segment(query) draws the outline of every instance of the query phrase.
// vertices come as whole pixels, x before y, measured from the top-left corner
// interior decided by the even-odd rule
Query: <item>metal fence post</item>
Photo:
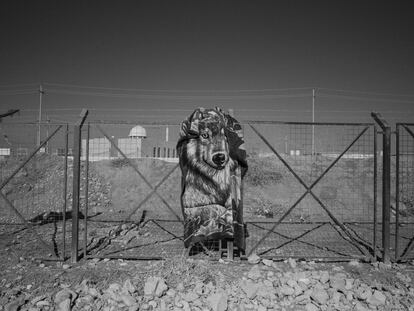
[[[73,181],[72,204],[72,235],[71,262],[75,264],[78,260],[79,228],[79,210],[80,188],[80,173],[81,151],[81,134],[82,126],[88,114],[88,110],[84,109],[81,112],[79,120],[75,123],[74,128],[73,163]]]
[[[391,184],[391,128],[383,117],[378,113],[372,112],[372,116],[382,129],[383,141],[383,168],[382,185],[383,183],[382,192],[382,236],[383,258],[383,263],[390,264],[390,203],[391,194],[390,196]]]
[[[399,194],[400,186],[400,132],[400,124],[396,124],[396,164],[395,170],[396,174],[395,191],[395,253],[394,257],[397,262],[399,261],[399,242],[400,238],[399,225],[400,220],[399,219],[399,213],[400,213],[399,209],[400,193]]]

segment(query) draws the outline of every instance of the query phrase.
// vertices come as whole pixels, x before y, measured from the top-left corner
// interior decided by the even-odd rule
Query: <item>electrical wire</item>
[[[227,99],[232,98],[236,99],[245,98],[252,98],[256,97],[261,98],[289,98],[310,97],[310,94],[293,94],[289,95],[261,94],[255,94],[233,95],[202,95],[198,94],[194,95],[182,95],[160,94],[137,94],[115,93],[86,92],[82,91],[59,90],[51,89],[46,89],[46,93],[73,95],[89,96],[93,96],[119,98],[168,98],[185,99],[206,98]]]
[[[371,98],[360,97],[344,95],[320,95],[317,97],[328,98],[344,98],[352,100],[367,101],[376,101],[394,103],[399,103],[414,104],[414,100],[412,101],[397,100],[391,99]]]
[[[283,91],[306,90],[312,90],[312,87],[291,88],[287,88],[275,89],[271,88],[267,89],[255,89],[233,90],[193,90],[185,89],[187,90],[181,89],[182,90],[176,89],[145,89],[123,88],[101,87],[87,86],[72,84],[50,83],[47,82],[43,85],[72,88],[94,89],[101,90],[116,90],[123,91],[146,92],[159,92],[166,93],[170,92],[175,93],[194,93],[211,92],[215,92],[219,93],[221,92],[225,93],[250,92],[258,92]]]
[[[404,97],[414,97],[414,94],[409,94],[411,95],[405,94],[399,94],[387,93],[373,92],[365,91],[349,90],[345,90],[326,88],[315,88],[319,91],[320,90],[334,91],[338,92],[353,93],[370,95],[385,96]]]

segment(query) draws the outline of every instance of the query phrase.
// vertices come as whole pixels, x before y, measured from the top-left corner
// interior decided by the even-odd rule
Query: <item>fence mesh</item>
[[[397,203],[392,210],[393,215],[396,224],[395,229],[396,238],[395,242],[396,258],[400,260],[414,259],[414,173],[414,124],[397,124],[398,142],[398,152],[397,156],[398,172],[398,179],[397,190],[398,198]]]
[[[88,201],[88,222],[87,235],[88,255],[94,256],[155,257],[173,256],[183,251],[180,195],[181,187],[181,178],[175,146],[179,128],[175,126],[147,126],[145,129],[131,124],[89,124],[89,149],[86,155],[87,138],[82,141],[82,160],[89,160]]]
[[[373,250],[373,233],[375,204],[374,199],[374,127],[368,124],[315,124],[293,123],[273,123],[271,124],[255,124],[253,128],[245,127],[245,134],[253,144],[249,159],[250,169],[246,180],[245,205],[245,213],[249,226],[250,237],[247,244],[254,248],[258,242],[257,253],[273,257],[345,257],[365,257]]]
[[[245,123],[244,128],[249,167],[244,183],[244,218],[248,229],[247,248],[251,250],[263,236],[267,236],[256,250],[260,254],[275,257],[279,256],[327,258],[367,256],[363,249],[372,249],[374,225],[374,133],[372,125],[283,123],[253,124],[285,162],[281,161],[263,140]],[[181,176],[175,151],[175,147],[179,126],[148,126],[143,130],[138,128],[146,137],[130,137],[134,124],[90,124],[89,155],[86,154],[86,138],[82,143],[82,160],[89,160],[89,192],[87,234],[88,255],[118,257],[167,257],[183,253],[183,229],[180,202]],[[197,247],[193,254],[216,254],[219,246],[216,240]],[[274,230],[270,230],[296,201],[300,201]],[[309,186],[316,197],[306,195]],[[127,147],[128,143],[135,147]]]
[[[42,124],[40,128],[41,142],[46,141],[47,137],[53,135],[37,152],[33,153],[38,147],[39,124],[15,124],[1,123],[2,140],[0,144],[0,179],[2,196],[0,200],[0,230],[2,247],[13,254],[10,258],[30,257],[65,258],[65,245],[70,237],[66,235],[65,218],[70,218],[70,213],[66,213],[66,208],[71,195],[66,190],[67,167],[72,161],[66,157],[66,124]]]

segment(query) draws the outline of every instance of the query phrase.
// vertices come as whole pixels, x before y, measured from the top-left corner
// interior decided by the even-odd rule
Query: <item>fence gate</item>
[[[396,125],[396,203],[394,212],[395,218],[395,260],[398,261],[414,260],[414,124],[398,123]]]
[[[63,260],[69,256],[66,245],[70,242],[70,236],[66,235],[67,219],[71,215],[66,210],[70,194],[67,190],[68,180],[68,165],[71,161],[68,157],[68,124],[1,123],[2,136],[7,143],[9,152],[1,156],[0,161],[0,248],[11,254],[10,258],[36,258],[48,260]],[[36,143],[40,136],[42,140],[40,144]]]
[[[371,259],[374,255],[377,242],[376,181],[376,127],[372,124],[303,123],[293,122],[250,122],[244,127],[246,143],[250,143],[249,172],[245,182],[244,211],[248,225],[248,254],[255,252],[261,256],[273,258],[308,258],[339,259],[360,258]]]
[[[183,230],[180,201],[181,176],[176,155],[174,131],[178,131],[178,126],[163,126],[146,126],[146,129],[138,129],[131,123],[113,124],[89,123],[83,136],[82,145],[82,157],[85,171],[83,181],[85,194],[80,206],[85,216],[85,221],[80,228],[83,239],[82,251],[86,257],[144,259],[160,259],[184,253]],[[161,133],[171,133],[172,141],[163,135],[163,141],[151,139],[155,137],[159,137]]]

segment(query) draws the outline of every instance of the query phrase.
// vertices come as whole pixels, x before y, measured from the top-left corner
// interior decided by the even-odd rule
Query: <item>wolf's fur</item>
[[[203,120],[198,123],[198,134],[186,140],[180,145],[179,152],[179,156],[180,164],[186,167],[186,173],[184,177],[181,198],[181,203],[186,220],[185,225],[186,236],[185,245],[189,247],[191,239],[193,242],[204,237],[214,238],[214,236],[229,237],[233,237],[233,222],[231,190],[231,172],[236,168],[236,162],[229,156],[229,147],[224,128],[225,124],[216,120]],[[220,161],[216,160],[219,154]]]
[[[222,128],[218,129],[213,128],[208,122],[199,126],[203,127],[199,137],[190,139],[183,147],[179,155],[180,161],[186,163],[188,167],[188,171],[185,177],[185,182],[186,186],[182,196],[182,204],[185,209],[199,206],[203,206],[211,204],[218,204],[227,207],[231,204],[230,199],[230,182],[231,170],[235,168],[235,163],[229,156],[229,149],[226,137]],[[217,166],[212,159],[217,153],[221,153],[225,155],[225,163],[221,166]],[[203,133],[208,133],[208,138],[203,138]]]
[[[244,233],[240,229],[239,224],[242,224],[241,181],[247,169],[246,153],[243,147],[244,143],[242,129],[238,122],[219,108],[214,109],[197,108],[181,125],[180,137],[177,143],[177,148],[182,175],[182,182],[181,203],[184,219],[184,243],[186,247],[203,240],[228,239],[234,239],[236,246],[240,249],[245,249]]]

